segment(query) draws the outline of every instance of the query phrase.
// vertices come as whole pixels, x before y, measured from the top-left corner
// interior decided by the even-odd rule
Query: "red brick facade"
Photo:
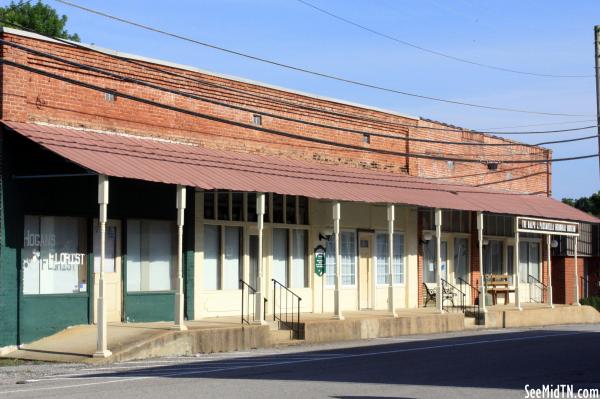
[[[87,71],[6,44],[2,45],[2,56],[7,60],[113,91],[142,98],[204,114],[203,118],[138,102],[117,95],[115,101],[107,100],[105,93],[6,64],[2,64],[2,120],[46,123],[181,139],[196,142],[206,147],[248,152],[256,152],[364,168],[370,168],[433,178],[446,178],[471,185],[487,186],[527,193],[550,194],[550,169],[544,164],[529,164],[517,165],[503,164],[501,160],[530,158],[545,159],[551,156],[550,150],[524,145],[505,147],[483,147],[427,143],[372,136],[367,144],[363,135],[340,130],[308,125],[265,115],[270,114],[360,131],[374,132],[404,137],[475,143],[509,143],[508,140],[466,131],[453,132],[423,129],[432,128],[452,129],[442,124],[314,97],[199,72],[140,61],[134,64],[99,53],[20,35],[4,32],[2,36],[4,40],[128,77],[138,79],[230,105],[250,108],[262,115],[262,128],[280,130],[294,135],[359,147],[347,148],[264,132],[252,127],[254,113],[186,97],[106,76],[98,72]],[[479,163],[449,162],[362,151],[367,150],[383,150],[401,153],[475,158]],[[496,172],[489,171],[486,162],[501,161]],[[234,122],[238,125],[211,120],[212,116]],[[149,68],[159,68],[167,73]]]

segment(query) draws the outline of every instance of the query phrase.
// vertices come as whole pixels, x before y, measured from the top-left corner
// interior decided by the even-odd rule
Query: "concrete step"
[[[464,325],[465,329],[474,329],[480,327],[477,325],[477,321],[475,317],[466,317],[465,315],[464,320]]]

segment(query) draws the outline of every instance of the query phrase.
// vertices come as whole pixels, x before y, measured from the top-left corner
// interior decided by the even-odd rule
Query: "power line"
[[[426,154],[414,153],[406,153],[387,150],[366,148],[356,145],[335,142],[323,139],[303,136],[285,131],[248,124],[198,112],[140,97],[74,79],[46,71],[13,61],[4,58],[0,58],[0,63],[15,67],[30,72],[103,93],[111,93],[122,98],[167,110],[226,124],[233,126],[254,130],[279,136],[293,139],[366,152],[397,156],[437,160],[444,161],[450,161],[470,163],[484,163],[484,161],[473,159],[443,157]],[[558,162],[562,162],[599,157],[600,153],[585,155],[551,159],[515,160],[514,159],[502,161],[502,163],[511,164],[542,164]]]
[[[188,42],[217,50],[249,59],[304,73],[324,78],[380,91],[433,101],[475,108],[499,111],[551,116],[584,117],[592,116],[585,114],[572,114],[552,112],[533,111],[514,108],[490,106],[453,100],[413,93],[359,81],[335,75],[295,66],[276,61],[229,49],[181,35],[162,30],[130,20],[119,17],[63,0],[54,0],[60,3],[72,7],[126,24]]]
[[[298,2],[319,12],[327,15],[333,18],[356,27],[363,30],[392,41],[402,45],[408,46],[427,53],[464,63],[495,70],[517,74],[542,77],[559,78],[587,78],[594,77],[594,75],[568,75],[548,74],[524,71],[487,64],[459,57],[449,54],[427,48],[398,38],[358,23],[349,19],[317,6],[305,0],[297,0]]]
[[[587,120],[569,121],[565,121],[550,123],[540,123],[532,124],[518,125],[498,127],[490,127],[486,128],[476,129],[478,131],[494,134],[505,134],[502,132],[490,132],[493,130],[512,129],[525,127],[546,126],[564,125],[567,124],[596,122],[596,119],[585,119]]]
[[[0,39],[0,43],[16,48],[31,54],[50,59],[84,70],[99,73],[112,78],[126,82],[135,84],[205,102],[254,114],[258,113],[270,117],[302,124],[360,135],[387,138],[396,140],[451,145],[483,147],[534,146],[563,143],[586,140],[596,138],[598,135],[561,140],[544,142],[536,144],[506,143],[477,143],[436,140],[394,135],[369,131],[358,130],[329,125],[270,113],[244,107],[233,105],[194,94],[173,89],[147,82],[143,80],[121,75],[102,68],[79,63],[62,57],[9,41]],[[519,155],[533,155],[530,153],[513,153],[511,154],[495,154],[494,157],[501,157]],[[449,155],[474,155],[470,154],[450,153]]]

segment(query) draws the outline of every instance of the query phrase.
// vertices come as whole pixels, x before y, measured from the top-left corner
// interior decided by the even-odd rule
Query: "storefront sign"
[[[315,262],[315,272],[318,276],[322,276],[326,271],[326,251],[324,247],[320,245],[315,248],[314,256]]]
[[[546,234],[572,236],[579,236],[579,224],[574,222],[560,221],[531,218],[519,217],[517,219],[519,233],[520,232],[539,233]]]

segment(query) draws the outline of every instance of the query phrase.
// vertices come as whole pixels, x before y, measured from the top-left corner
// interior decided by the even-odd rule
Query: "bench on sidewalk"
[[[485,276],[487,292],[492,295],[492,299],[493,305],[497,305],[498,294],[503,295],[505,304],[509,304],[509,294],[515,292],[515,290],[509,287],[510,283],[508,274],[489,274]]]

